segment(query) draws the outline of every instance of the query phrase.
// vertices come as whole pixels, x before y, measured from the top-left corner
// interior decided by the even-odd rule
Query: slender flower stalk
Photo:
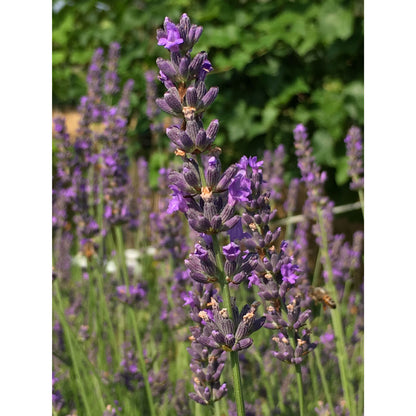
[[[163,29],[159,29],[157,33],[158,44],[163,46],[170,51],[170,61],[158,57],[156,62],[160,70],[159,77],[167,89],[163,98],[155,100],[160,109],[180,120],[179,125],[173,125],[165,131],[176,149],[175,154],[181,157],[183,162],[181,171],[172,171],[169,176],[173,196],[167,212],[182,211],[186,216],[191,228],[202,235],[205,241],[204,247],[198,243],[186,263],[190,271],[190,277],[198,283],[207,284],[218,282],[225,307],[220,314],[216,303],[213,299],[213,317],[202,311],[204,324],[202,334],[193,333],[196,341],[212,348],[220,348],[230,353],[234,390],[238,416],[245,415],[238,351],[249,347],[253,341],[248,336],[263,325],[265,318],[255,319],[256,307],[247,305],[242,310],[240,315],[231,297],[229,284],[239,284],[249,276],[245,269],[233,276],[224,270],[228,260],[226,246],[221,247],[219,233],[231,230],[241,220],[236,211],[237,205],[245,201],[250,193],[249,181],[238,165],[232,165],[223,174],[218,156],[221,150],[213,145],[218,129],[218,120],[213,120],[205,130],[202,119],[205,111],[215,99],[218,92],[218,87],[205,88],[205,75],[213,69],[204,51],[191,58],[191,51],[202,32],[202,28],[191,24],[187,15],[183,14],[177,26],[166,17]],[[207,386],[203,393],[196,385],[196,395],[192,393],[190,397],[202,404],[211,404],[223,395],[211,397],[211,391]]]
[[[329,294],[335,300],[335,304],[340,304],[340,300],[344,290],[345,283],[343,279],[344,274],[340,265],[341,252],[346,251],[350,264],[355,255],[351,256],[348,244],[342,247],[343,235],[333,235],[333,202],[326,197],[324,191],[324,185],[326,178],[326,172],[321,172],[312,154],[312,150],[307,135],[306,128],[302,125],[298,125],[294,131],[295,146],[298,163],[307,191],[307,198],[304,208],[304,215],[316,223],[311,227],[320,248],[320,256],[324,271],[323,276],[325,280]],[[354,416],[356,411],[356,407],[352,392],[352,384],[345,339],[343,324],[339,308],[331,308],[330,314],[336,341],[336,347],[343,391],[350,414]]]
[[[105,82],[104,85],[104,92],[110,96],[116,94],[119,90],[119,78],[117,72],[118,62],[119,56],[120,46],[116,41],[110,44],[108,56],[107,70],[104,77]]]
[[[238,350],[236,351],[230,351],[231,366],[232,370],[234,391],[238,415],[244,415],[245,411],[243,395],[243,391],[241,378],[239,361]],[[219,273],[219,281],[224,299],[224,301],[227,311],[232,311],[233,309],[231,302],[231,299],[229,287],[226,281],[226,278],[223,267],[224,262],[217,236],[213,235],[212,237],[214,250],[216,257],[216,262]]]
[[[296,377],[298,389],[298,398],[299,402],[300,416],[304,416],[305,414],[304,399],[304,394],[302,378],[301,369],[300,365],[296,364],[298,365],[295,365],[296,371]]]
[[[364,171],[363,164],[363,147],[361,131],[358,127],[352,126],[349,131],[347,135],[344,140],[346,146],[349,169],[349,174],[352,180],[350,184],[350,189],[355,190],[358,192],[362,210],[364,215],[364,194],[363,190],[364,186],[364,180],[363,175]]]
[[[343,389],[344,393],[351,415],[355,415],[355,410],[356,408],[351,395],[351,384],[349,381],[349,376],[350,372],[348,364],[348,358],[346,354],[346,346],[342,321],[338,307],[334,309],[331,309],[331,318],[336,339],[336,346]],[[336,290],[334,285],[331,260],[329,255],[326,231],[324,227],[324,220],[321,212],[318,208],[318,222],[321,230],[322,246],[322,256],[324,260],[324,266],[328,276],[328,287],[330,292],[336,296]]]
[[[290,182],[288,189],[288,192],[286,200],[284,204],[284,208],[287,213],[287,217],[292,217],[296,209],[297,199],[299,188],[299,184],[300,182],[298,178],[293,178]],[[293,227],[292,223],[288,223],[287,226],[286,239],[291,240],[292,239]]]
[[[320,376],[326,399],[332,415],[336,414],[335,413],[332,401],[331,395],[326,377],[325,371],[323,367],[320,355],[319,349],[315,349],[314,351],[315,359],[316,357],[316,362]]]
[[[142,374],[149,408],[151,416],[156,416],[155,405],[154,405],[152,392],[150,386],[148,373],[144,359],[142,343],[142,339],[139,333],[139,327],[134,308],[130,305],[128,305],[128,312],[131,322],[138,352],[138,358],[140,370]],[[125,294],[128,299],[131,294],[130,287],[128,280],[128,274],[125,259],[125,251],[123,237],[120,225],[115,228],[116,245],[118,249],[120,269],[124,279],[125,285]]]
[[[65,337],[69,350],[74,370],[75,379],[85,407],[86,414],[92,416],[93,416],[93,412],[91,408],[86,387],[85,379],[82,375],[82,360],[79,354],[78,348],[74,344],[74,337],[64,315],[62,297],[58,285],[55,285],[54,308],[58,313],[61,324],[62,324]],[[98,397],[100,398],[99,402],[104,410],[104,405],[102,401],[102,394],[98,392]]]
[[[283,173],[283,164],[285,156],[285,150],[283,145],[279,145],[273,152],[266,150],[263,156],[263,174],[265,186],[270,192],[270,196],[271,204],[275,207],[279,204],[281,204],[283,199],[283,190],[284,186]]]

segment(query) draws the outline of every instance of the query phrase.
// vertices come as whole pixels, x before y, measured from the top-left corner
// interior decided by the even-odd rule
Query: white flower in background
[[[87,258],[80,252],[78,252],[72,259],[72,263],[82,268],[86,268],[88,263],[87,262]]]
[[[142,255],[139,250],[135,249],[126,249],[125,252],[126,261],[131,260],[138,260]]]
[[[137,261],[141,258],[141,254],[138,250],[134,249],[126,249],[125,251],[126,265],[132,272],[135,277],[136,277],[142,272],[142,268],[141,264]]]
[[[109,260],[106,265],[106,269],[105,269],[107,273],[114,274],[116,272],[117,268],[116,264],[115,264],[114,260]]]
[[[148,246],[146,250],[146,254],[153,257],[157,252],[157,249],[155,247],[151,246]]]

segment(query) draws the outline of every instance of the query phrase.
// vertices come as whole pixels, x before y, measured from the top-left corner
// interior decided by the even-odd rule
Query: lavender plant
[[[183,14],[177,26],[166,17],[163,28],[157,32],[158,43],[170,51],[170,61],[159,57],[156,62],[160,70],[159,78],[167,89],[164,97],[155,101],[162,110],[181,120],[179,124],[170,126],[166,132],[176,148],[175,154],[182,158],[182,170],[170,173],[169,178],[173,196],[168,211],[173,212],[178,210],[184,213],[191,228],[202,235],[203,240],[195,245],[195,249],[186,262],[190,272],[190,277],[200,284],[218,284],[226,307],[222,309],[213,297],[210,302],[211,312],[202,310],[199,314],[203,321],[203,330],[193,334],[194,342],[214,350],[221,349],[230,353],[237,413],[244,415],[244,405],[238,352],[250,347],[253,341],[249,336],[263,326],[266,317],[256,318],[256,311],[260,302],[245,305],[240,312],[230,294],[230,286],[235,287],[246,281],[259,287],[259,296],[275,305],[273,310],[280,320],[273,328],[282,329],[280,340],[287,340],[284,334],[293,340],[291,353],[279,340],[278,345],[284,352],[275,354],[279,358],[294,363],[300,376],[300,364],[304,355],[317,345],[309,342],[309,331],[298,332],[309,317],[311,311],[306,311],[300,316],[299,302],[286,306],[286,292],[296,281],[298,267],[293,264],[293,258],[285,253],[286,242],[282,244],[280,252],[276,251],[280,230],[270,231],[268,224],[276,214],[270,210],[269,201],[270,194],[262,193],[262,162],[244,156],[239,163],[231,165],[223,174],[218,156],[221,150],[213,144],[218,130],[218,121],[214,120],[204,129],[203,114],[216,97],[219,88],[211,87],[208,91],[205,85],[205,75],[213,69],[204,51],[191,58],[190,54],[194,45],[202,33],[202,28],[191,24],[187,15]],[[210,405],[221,398],[226,390],[225,386],[219,390],[210,388],[198,379],[199,383],[190,397],[202,404]],[[226,245],[221,243],[225,238],[224,232],[228,233],[231,242]],[[280,316],[283,312],[288,316],[289,324]],[[248,228],[248,233],[243,233],[242,220]],[[234,241],[239,241],[246,249],[242,250]],[[304,407],[301,399],[300,408],[303,415]]]
[[[335,219],[343,207],[336,207],[325,192],[326,175],[317,164],[304,125],[296,126],[294,136],[301,177],[285,181],[285,150],[282,145],[264,154],[264,160],[245,156],[228,167],[221,166],[221,149],[215,144],[220,121],[204,119],[219,90],[206,85],[207,76],[213,69],[206,52],[191,53],[203,31],[184,14],[177,25],[167,18],[157,34],[157,42],[168,50],[169,58],[158,58],[159,78],[167,90],[162,98],[156,98],[155,73],[146,73],[147,112],[138,123],[148,123],[154,139],[160,141],[159,109],[168,114],[171,125],[165,130],[177,160],[160,168],[158,180],[150,185],[148,160],[127,151],[129,102],[134,82],[119,86],[118,62],[121,46],[113,42],[106,56],[101,48],[94,53],[87,79],[87,93],[79,105],[80,121],[77,133],[72,138],[62,117],[54,120],[55,159],[53,185],[53,370],[52,395],[54,415],[190,415],[307,415],[311,414],[356,415],[363,413],[363,339],[362,230],[351,233],[351,239],[338,231]],[[346,139],[353,190],[362,191],[363,182],[361,133],[352,127]]]
[[[213,310],[210,317],[204,310],[199,313],[205,324],[202,333],[194,334],[195,342],[214,350],[222,349],[229,352],[233,374],[233,381],[238,414],[245,414],[238,355],[238,351],[249,347],[252,341],[248,336],[263,325],[264,319],[255,319],[255,308],[245,305],[240,315],[231,298],[229,288],[230,277],[224,271],[225,262],[219,239],[220,232],[231,230],[239,220],[235,210],[237,203],[246,200],[249,191],[247,182],[242,175],[237,175],[237,166],[232,166],[222,173],[218,156],[220,149],[213,146],[218,127],[218,120],[213,120],[205,130],[202,119],[205,111],[215,99],[219,88],[211,87],[208,91],[205,85],[205,75],[213,69],[204,51],[191,58],[192,49],[202,33],[202,28],[191,24],[187,15],[183,14],[177,26],[166,17],[163,29],[158,30],[157,37],[159,45],[163,45],[170,53],[170,61],[158,57],[157,64],[160,70],[160,79],[168,90],[162,99],[156,99],[157,103],[162,110],[182,120],[181,125],[172,125],[166,133],[176,147],[175,154],[181,157],[183,162],[181,171],[175,171],[170,174],[170,186],[174,193],[169,209],[170,213],[178,209],[185,213],[191,228],[205,236],[205,245],[196,244],[194,253],[187,262],[191,276],[196,282],[204,284],[218,282],[225,306],[220,312],[218,304],[212,297],[211,304]],[[196,393],[189,396],[202,404],[210,405],[221,398],[226,391],[225,385],[218,389],[218,385],[207,386],[199,377],[195,389]],[[221,371],[216,370],[216,381]]]
[[[299,166],[307,191],[307,197],[304,207],[304,213],[305,217],[316,223],[311,227],[317,243],[320,248],[320,258],[324,270],[323,276],[331,295],[339,305],[342,298],[345,282],[339,281],[349,275],[351,264],[357,265],[356,254],[350,250],[347,242],[342,245],[344,236],[340,235],[334,235],[333,228],[333,212],[334,204],[324,194],[324,183],[326,179],[326,172],[321,172],[312,154],[312,149],[308,140],[306,130],[303,125],[298,125],[294,131],[295,148]],[[347,408],[352,416],[357,413],[352,391],[352,384],[350,376],[349,360],[347,354],[344,328],[339,310],[334,307],[331,311],[331,318],[336,338],[336,345],[339,368],[343,390],[347,404]],[[361,239],[363,233],[357,232],[355,239]],[[342,263],[350,266],[345,266],[344,273]]]

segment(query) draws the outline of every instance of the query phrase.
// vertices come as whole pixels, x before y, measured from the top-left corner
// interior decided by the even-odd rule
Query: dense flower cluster
[[[117,62],[120,46],[116,43],[111,43],[109,50],[107,70],[103,75],[104,53],[100,47],[94,54],[87,77],[88,95],[82,98],[79,109],[81,116],[76,136],[72,144],[66,130],[64,118],[55,119],[55,136],[58,146],[56,175],[54,175],[53,204],[54,209],[53,224],[56,229],[68,229],[75,225],[79,238],[89,247],[93,246],[91,239],[101,231],[105,233],[112,225],[127,222],[130,217],[127,204],[127,190],[129,179],[127,170],[126,139],[129,99],[133,86],[133,81],[129,80],[124,86],[120,99],[115,106],[107,105],[103,97],[105,93],[114,97],[118,90]],[[97,221],[92,213],[101,206],[101,225]],[[89,254],[94,252],[86,249]]]
[[[280,230],[270,231],[269,223],[276,217],[276,211],[269,208],[270,192],[263,192],[263,161],[257,161],[256,157],[242,157],[240,161],[222,172],[219,157],[220,149],[213,145],[218,129],[218,120],[213,120],[205,131],[202,121],[202,115],[217,95],[218,89],[213,87],[207,91],[204,81],[206,75],[212,68],[205,52],[199,53],[191,60],[190,51],[203,30],[190,23],[189,18],[183,14],[179,25],[174,25],[169,19],[165,19],[164,29],[158,32],[159,44],[170,50],[170,62],[159,57],[157,64],[160,70],[159,78],[168,89],[163,98],[155,101],[162,110],[181,120],[179,124],[169,127],[166,132],[176,149],[174,153],[182,158],[183,162],[181,171],[173,171],[168,175],[173,195],[167,212],[182,211],[186,216],[190,227],[204,236],[185,262],[190,272],[190,277],[200,285],[217,283],[237,286],[244,282],[258,287],[258,295],[271,303],[268,313],[268,320],[276,319],[285,325],[277,326],[281,331],[275,339],[279,339],[277,357],[296,364],[300,363],[305,355],[317,345],[309,342],[309,331],[300,329],[310,316],[310,309],[303,312],[292,337],[298,344],[291,357],[284,343],[287,326],[293,332],[293,315],[299,316],[300,310],[299,302],[286,304],[286,296],[299,277],[299,268],[287,250],[288,242],[279,242]],[[253,342],[248,336],[265,324],[266,317],[255,318],[257,303],[244,306],[240,314],[234,304],[231,312],[224,308],[220,310],[217,301],[211,300],[212,314],[202,311],[198,314],[205,323],[201,334],[195,337],[194,348],[208,347],[214,350],[237,351],[247,349]],[[284,149],[280,147],[276,151],[277,161],[274,168],[270,155],[266,155],[266,164],[274,199],[281,199],[282,178],[276,181],[272,178],[281,178]],[[210,236],[228,231],[231,242],[222,247],[223,264],[218,265],[218,250]],[[208,404],[212,393],[205,387],[205,397],[196,385],[196,393],[190,396],[201,403]],[[282,318],[282,312],[287,314],[288,323]],[[293,182],[295,190],[290,193],[296,193],[297,182]],[[280,251],[276,250],[280,243]]]
[[[294,131],[294,136],[296,151],[298,158],[298,163],[302,176],[302,180],[305,184],[307,191],[307,198],[304,205],[304,214],[307,219],[314,222],[312,230],[318,244],[321,248],[326,249],[324,246],[323,235],[326,243],[333,270],[333,278],[340,288],[344,286],[346,280],[352,270],[356,270],[360,267],[360,263],[359,259],[361,251],[361,244],[363,236],[361,231],[357,231],[354,236],[354,251],[350,248],[349,243],[345,241],[345,236],[340,234],[335,236],[333,229],[334,216],[333,212],[334,204],[324,193],[324,184],[326,180],[326,172],[321,172],[312,153],[312,148],[307,133],[306,128],[302,125],[298,125]],[[323,275],[326,280],[328,279],[328,274],[324,272]],[[323,266],[325,262],[324,257],[322,257]],[[353,129],[355,135],[357,131]]]
[[[270,192],[270,200],[274,202],[275,205],[282,202],[283,198],[283,191],[284,187],[283,172],[284,174],[283,164],[285,156],[285,150],[283,145],[279,145],[273,152],[269,150],[264,151],[263,158],[264,163],[263,166],[263,175],[265,184]]]
[[[219,282],[222,287],[231,283],[235,285],[247,279],[253,269],[250,255],[241,251],[237,246],[226,245],[221,253],[225,256],[225,264],[219,264],[216,256],[221,254],[213,244],[210,236],[234,229],[241,220],[236,208],[250,203],[255,210],[256,202],[250,202],[251,188],[251,179],[247,177],[246,170],[249,164],[256,172],[263,162],[257,163],[255,158],[243,159],[222,172],[219,156],[220,150],[214,144],[219,125],[218,120],[211,121],[205,130],[202,119],[205,110],[214,102],[218,92],[218,87],[211,87],[208,91],[205,85],[205,75],[213,69],[204,51],[191,58],[190,52],[202,33],[202,28],[191,24],[187,14],[183,14],[177,26],[166,17],[163,30],[157,32],[158,43],[170,51],[170,61],[158,57],[157,64],[160,70],[159,77],[167,89],[163,98],[155,100],[159,107],[164,111],[180,120],[179,124],[170,126],[166,132],[176,149],[175,154],[181,157],[183,161],[181,171],[170,171],[169,180],[173,195],[168,208],[169,213],[180,211],[184,213],[191,228],[204,236],[202,244],[197,242],[194,251],[185,262],[190,271],[190,276],[196,283],[205,285]],[[217,301],[211,300],[213,313],[209,316],[205,311],[200,311],[204,324],[203,331],[194,336],[193,350],[199,350],[207,347],[214,351],[218,350],[236,351],[250,347],[252,341],[247,336],[262,326],[265,318],[256,319],[254,308],[247,305],[242,309],[243,315],[224,309],[219,313]],[[195,385],[195,393],[190,396],[200,403],[209,404],[211,400],[217,400],[225,394],[227,388],[215,386],[212,391],[206,386]],[[226,274],[225,282],[222,268]],[[200,285],[193,286],[201,290]],[[233,314],[226,318],[227,313]]]
[[[205,327],[206,322],[202,317],[213,316],[212,307],[212,302],[216,302],[222,300],[218,295],[217,291],[212,284],[205,284],[194,282],[192,291],[183,296],[186,305],[191,308],[190,317],[198,325],[191,327],[191,346],[187,348],[191,358],[191,362],[190,367],[194,375],[193,380],[195,391],[188,395],[199,404],[207,405],[219,400],[227,393],[226,383],[220,383],[220,378],[224,368],[227,354],[225,350],[216,346],[205,345],[199,341]]]

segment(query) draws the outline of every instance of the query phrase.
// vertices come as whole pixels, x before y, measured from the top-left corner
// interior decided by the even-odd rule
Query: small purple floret
[[[233,261],[237,259],[241,252],[241,251],[238,245],[232,242],[231,243],[223,247],[223,253],[225,257],[228,261]]]
[[[282,265],[281,270],[283,281],[289,282],[291,284],[295,284],[296,280],[300,277],[295,273],[299,270],[297,266],[290,263],[288,263]]]
[[[160,37],[157,44],[163,46],[167,49],[172,52],[179,52],[179,45],[185,41],[181,37],[178,29],[175,24],[170,21],[167,16],[165,19],[165,30],[166,30],[165,34]]]

